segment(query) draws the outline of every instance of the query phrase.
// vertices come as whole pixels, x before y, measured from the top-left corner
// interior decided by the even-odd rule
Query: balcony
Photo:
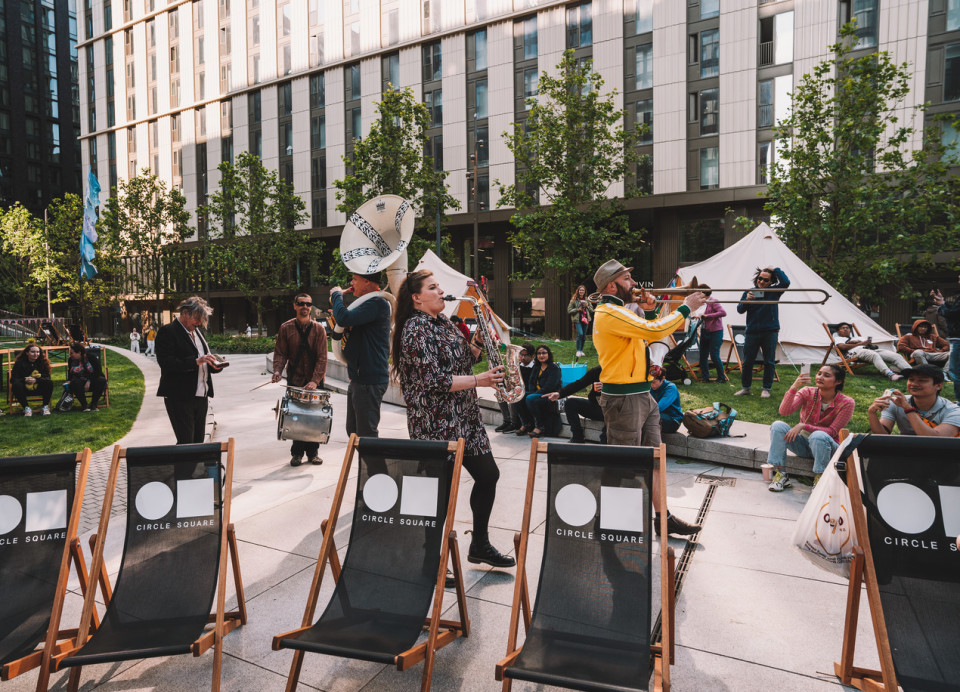
[[[774,123],[773,121],[774,117],[774,108],[773,104],[761,104],[758,106],[757,127],[772,127]]]
[[[775,65],[775,45],[773,41],[759,43],[759,54],[758,63],[760,67]]]

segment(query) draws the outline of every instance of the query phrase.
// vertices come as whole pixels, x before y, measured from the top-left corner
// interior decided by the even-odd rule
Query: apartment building
[[[40,217],[50,201],[66,192],[80,192],[80,120],[78,70],[78,22],[76,0],[0,0],[0,205],[6,206],[18,202]],[[90,131],[97,131],[98,123],[91,120],[87,125]]]
[[[564,313],[566,286],[543,286],[531,300],[529,283],[509,281],[509,274],[525,260],[508,242],[510,209],[498,208],[498,182],[513,183],[516,168],[501,134],[527,116],[526,98],[536,95],[539,72],[553,69],[566,48],[591,61],[625,112],[625,126],[648,123],[639,153],[650,155],[635,173],[646,195],[625,200],[632,227],[648,241],[634,256],[635,274],[660,286],[680,264],[700,261],[737,240],[731,221],[737,216],[763,217],[763,186],[776,155],[772,127],[790,108],[790,90],[825,56],[842,23],[857,18],[859,51],[888,50],[896,61],[910,61],[914,73],[911,96],[904,109],[927,100],[933,113],[960,110],[960,0],[591,0],[565,3],[527,0],[84,0],[80,61],[83,160],[110,186],[146,166],[183,192],[194,211],[218,185],[218,164],[247,149],[293,184],[310,214],[302,230],[335,244],[346,216],[337,211],[333,182],[345,174],[344,159],[374,120],[376,103],[388,85],[411,88],[431,112],[428,150],[448,175],[451,193],[462,205],[447,227],[466,273],[487,278],[494,307],[517,325],[562,334],[569,327]],[[478,267],[474,267],[473,224],[479,225]],[[472,189],[472,157],[476,157],[476,195]],[[610,196],[623,196],[623,183],[610,188]],[[226,323],[246,323],[238,314]]]

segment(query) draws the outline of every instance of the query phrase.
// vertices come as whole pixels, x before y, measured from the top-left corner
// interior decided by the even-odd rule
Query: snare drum
[[[287,392],[278,407],[278,421],[277,436],[278,440],[292,440],[325,444],[329,441],[333,418],[332,407],[329,402],[329,392],[322,390],[307,390],[288,386]]]

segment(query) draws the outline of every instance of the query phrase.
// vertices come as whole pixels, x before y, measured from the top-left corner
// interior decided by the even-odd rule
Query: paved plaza
[[[847,582],[811,566],[789,544],[795,522],[810,491],[801,483],[783,494],[770,494],[758,471],[673,459],[667,464],[670,509],[689,521],[706,512],[698,545],[670,539],[679,559],[683,550],[691,550],[677,600],[676,660],[671,672],[675,691],[811,691],[843,689],[831,672],[840,655]],[[263,355],[236,355],[230,368],[215,378],[212,439],[236,439],[232,519],[236,527],[249,623],[225,637],[222,690],[264,692],[283,689],[293,652],[270,650],[273,635],[299,627],[321,540],[320,521],[327,517],[346,448],[344,394],[332,393],[335,435],[322,449],[323,466],[289,467],[289,443],[277,440],[273,408],[283,392],[279,384],[248,391],[266,380]],[[433,690],[499,690],[493,667],[505,654],[515,570],[479,568],[464,561],[471,633],[437,652]],[[185,656],[89,666],[83,670],[81,690],[200,690],[209,688],[213,657],[211,651],[198,658]],[[380,664],[307,654],[300,680],[301,689],[346,691],[418,690],[422,669],[419,665],[403,673]],[[491,522],[491,541],[512,554],[514,532],[520,528],[530,440],[489,431],[501,476]],[[132,431],[119,442],[124,446],[168,444],[174,440],[161,400],[154,396],[160,371],[152,359],[130,354],[145,372],[147,397]],[[95,453],[81,526],[83,546],[96,526],[111,449]],[[546,473],[538,472],[528,564],[531,591],[536,589],[544,530]],[[119,567],[125,507],[124,485],[120,482],[106,549],[111,576]],[[470,476],[462,474],[456,526],[464,559],[468,544]],[[864,598],[857,665],[872,667],[878,664]],[[380,429],[382,437],[407,437],[405,410],[385,404]],[[342,558],[347,544],[355,484],[349,483],[336,540]],[[82,601],[73,578],[62,625],[76,626]],[[36,675],[28,674],[0,686],[2,692],[33,690]],[[50,689],[65,690],[67,673],[57,673]],[[328,570],[321,598],[321,608],[333,590]],[[448,590],[444,604],[453,613],[455,599]],[[531,684],[513,683],[516,690],[544,689]]]

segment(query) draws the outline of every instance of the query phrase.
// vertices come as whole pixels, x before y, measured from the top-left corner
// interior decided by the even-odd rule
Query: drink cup
[[[774,465],[767,463],[761,464],[761,469],[763,476],[764,482],[770,482],[773,480],[774,470]]]

